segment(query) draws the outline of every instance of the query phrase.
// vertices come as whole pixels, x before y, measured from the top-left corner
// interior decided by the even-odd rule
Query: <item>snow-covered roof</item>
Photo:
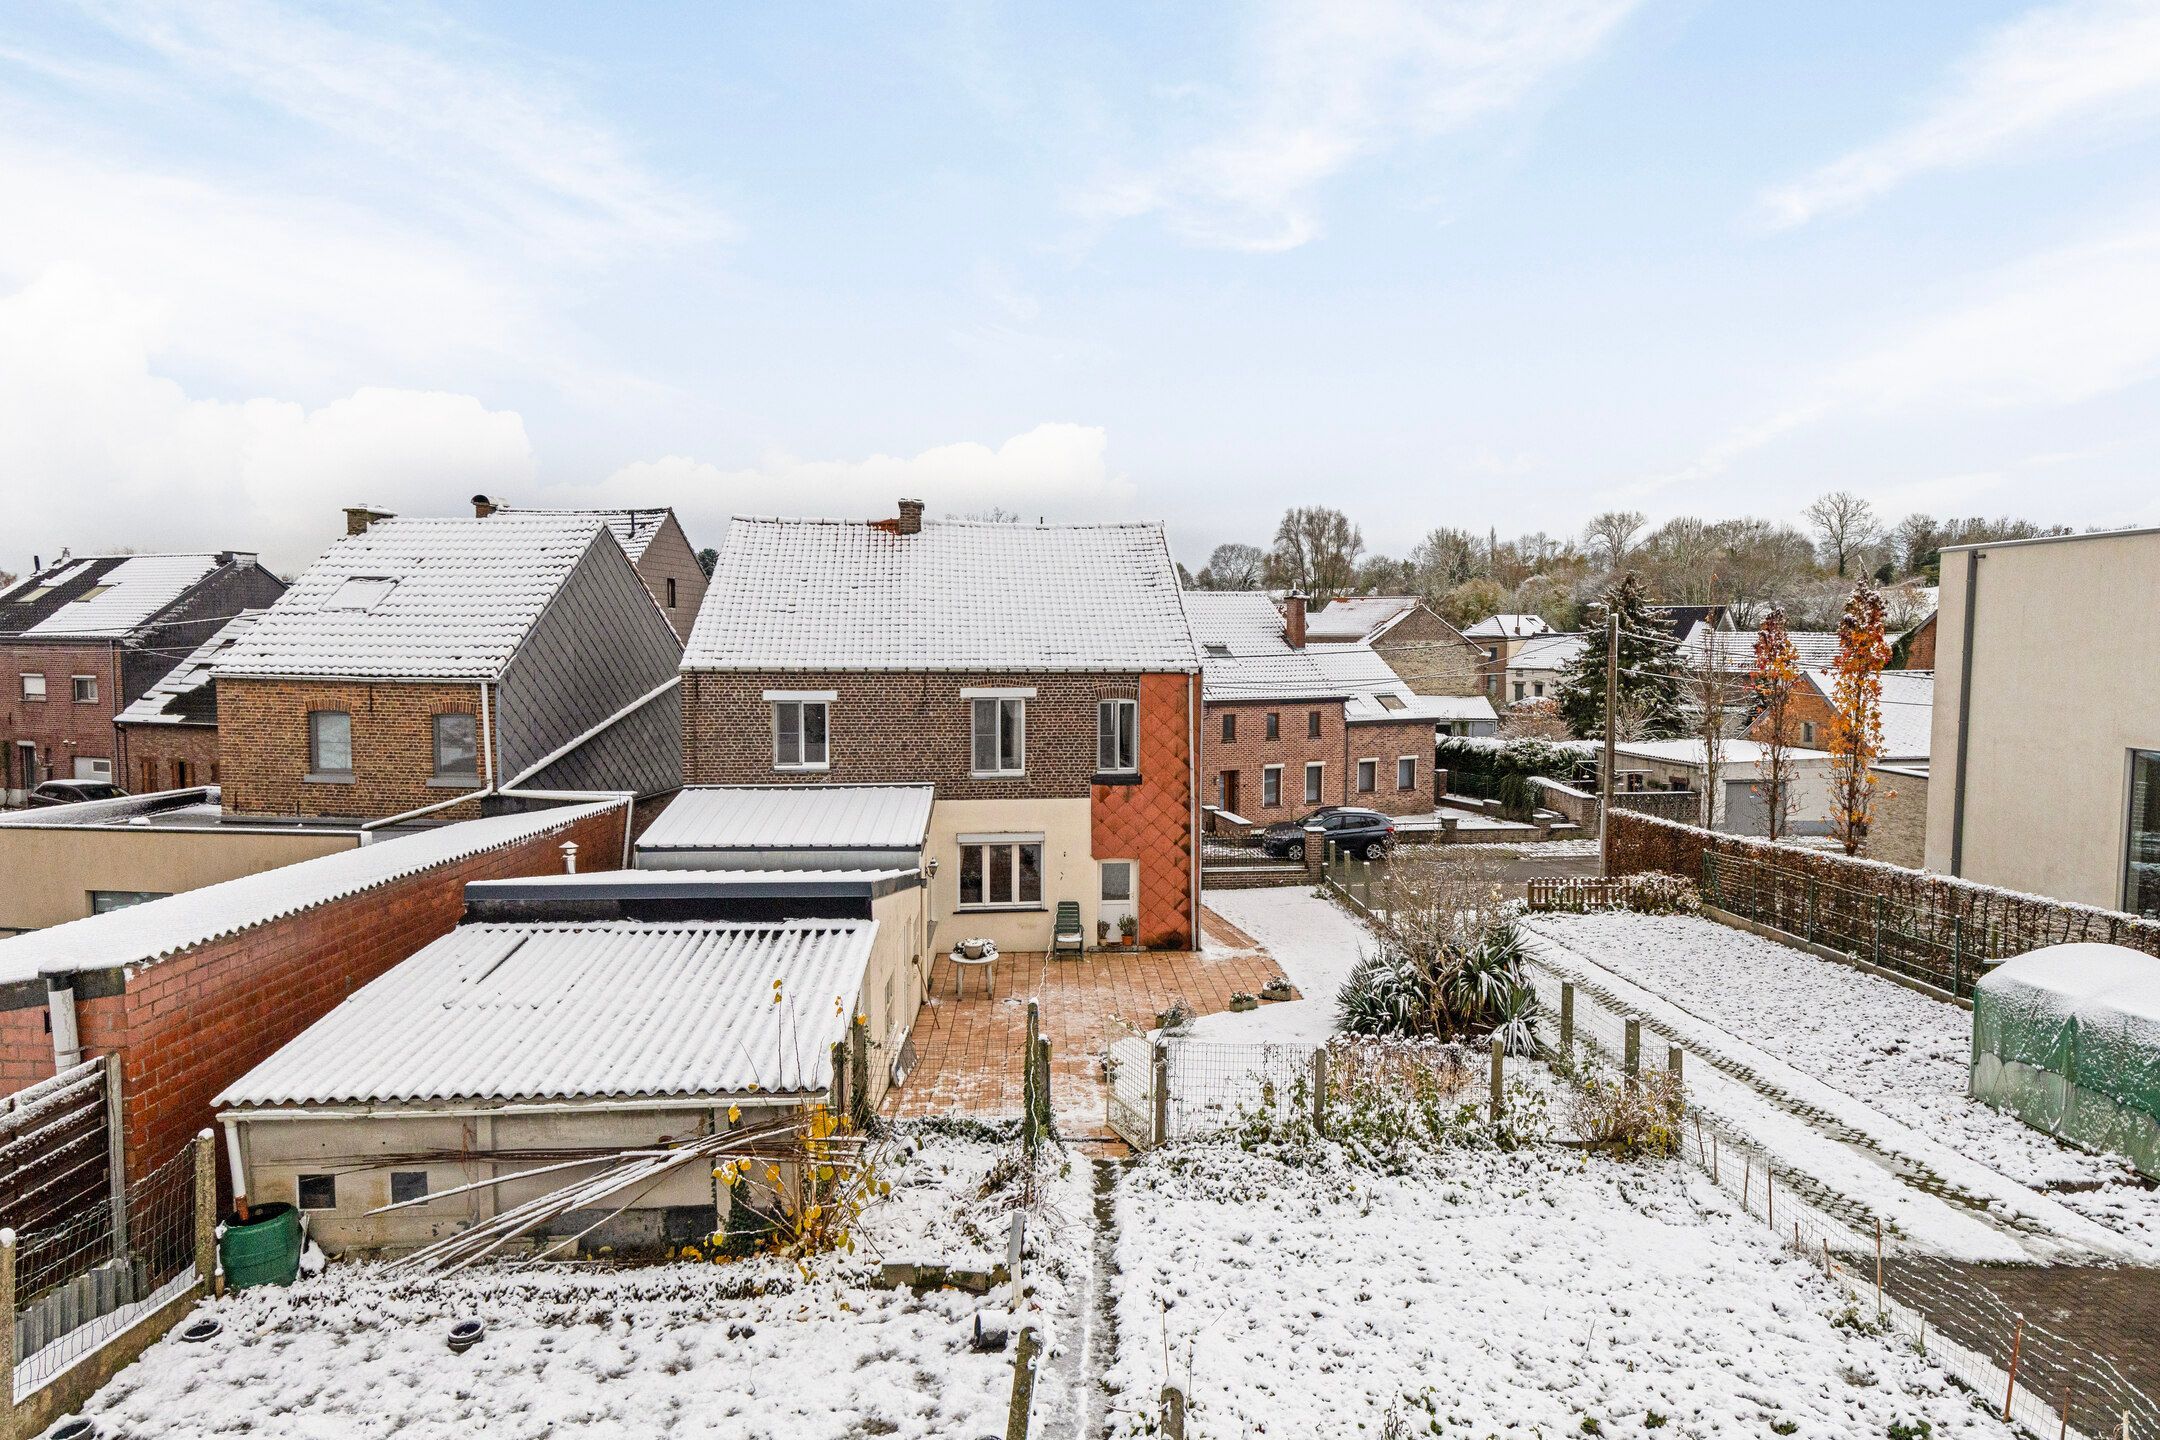
[[[1934,675],[1933,671],[1887,670],[1878,673],[1881,695],[1882,748],[1880,753],[1883,760],[1919,760],[1931,757]],[[1826,699],[1834,695],[1836,675],[1828,668],[1810,668],[1804,674]]]
[[[846,1036],[866,974],[876,921],[809,920],[762,923],[477,924],[460,926],[365,986],[216,1097],[219,1109],[274,1106],[701,1097],[821,1091],[830,1079],[830,1048]]]
[[[578,516],[594,518],[604,524],[634,563],[638,562],[673,512],[670,507],[574,510],[562,509],[530,509],[500,505],[492,512],[496,515],[547,516]]]
[[[1666,762],[1700,768],[1705,764],[1704,743],[1699,739],[1686,738],[1654,741],[1619,741],[1614,748],[1619,757]],[[1753,766],[1759,762],[1764,748],[1759,742],[1729,737],[1721,743],[1721,763],[1728,771],[1734,766]],[[1823,752],[1788,745],[1784,753],[1793,763],[1809,766],[1828,763],[1830,757]],[[1597,742],[1585,742],[1595,749]]]
[[[935,788],[928,785],[865,785],[777,784],[734,786],[695,786],[681,790],[636,842],[640,853],[674,850],[920,850],[925,840]]]
[[[733,520],[684,656],[684,670],[932,670],[1192,672],[1200,663],[1164,533],[1158,524],[1037,525],[925,519],[918,533],[901,534],[893,523],[739,517]]]
[[[0,940],[0,983],[33,979],[45,972],[144,966],[159,959],[278,918],[367,891],[417,873],[567,827],[616,803],[602,802],[531,813],[474,819],[391,839]]]
[[[219,676],[491,679],[498,676],[555,593],[604,528],[596,515],[509,512],[484,518],[391,518],[335,542],[261,618],[253,630],[213,664]]]
[[[1580,634],[1548,634],[1528,639],[1507,662],[1509,671],[1559,671],[1572,664],[1588,645],[1588,637]]]
[[[1216,701],[1344,699],[1350,692],[1344,685],[1328,676],[1312,658],[1317,652],[1290,647],[1285,637],[1285,620],[1267,595],[1260,592],[1192,592],[1185,596],[1188,617],[1202,651],[1203,699]]]
[[[1268,594],[1258,591],[1213,591],[1195,590],[1185,592],[1183,599],[1192,632],[1203,647],[1227,647],[1237,654],[1268,654],[1287,650],[1284,617]]]
[[[1309,642],[1351,642],[1367,640],[1393,626],[1413,611],[1419,603],[1416,596],[1353,596],[1336,598],[1322,609],[1308,614],[1306,634]]]
[[[16,584],[0,596],[0,630],[37,638],[112,638],[126,635],[168,607],[208,575],[234,558],[230,553],[194,553],[72,557]]]
[[[215,713],[212,662],[254,629],[264,610],[242,610],[115,718],[118,724],[215,724]]]
[[[1753,670],[1757,631],[1715,631],[1698,622],[1681,643],[1681,657],[1689,664],[1700,665],[1712,659],[1723,669],[1744,672]],[[1787,631],[1799,666],[1803,669],[1826,667],[1834,661],[1840,644],[1836,632]]]
[[[1486,721],[1497,722],[1498,715],[1488,699],[1481,695],[1467,696],[1429,696],[1423,697],[1437,719],[1443,721]]]
[[[1552,627],[1539,616],[1532,614],[1495,614],[1477,622],[1462,632],[1466,638],[1479,639],[1522,638],[1554,633]]]
[[[1374,721],[1436,721],[1461,717],[1436,704],[1436,698],[1415,694],[1380,655],[1366,646],[1332,646],[1310,652],[1313,660],[1325,676],[1351,691],[1344,718],[1349,722]]]

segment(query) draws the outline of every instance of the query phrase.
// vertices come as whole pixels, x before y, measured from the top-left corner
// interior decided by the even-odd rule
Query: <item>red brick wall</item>
[[[1816,749],[1825,749],[1828,739],[1828,727],[1834,712],[1828,700],[1810,684],[1803,681],[1794,694],[1787,710],[1786,741],[1788,745]],[[1770,730],[1766,717],[1758,717],[1749,727],[1749,738],[1759,742],[1767,738]]]
[[[1138,863],[1137,912],[1140,944],[1186,950],[1195,947],[1194,800],[1190,780],[1199,711],[1196,677],[1177,675],[1142,676],[1140,691],[1140,784],[1094,786],[1091,848],[1097,858],[1134,858]]]
[[[1936,614],[1931,614],[1910,633],[1910,638],[1902,642],[1903,654],[1898,663],[1899,668],[1932,671],[1936,666],[1938,622]]]
[[[480,703],[478,685],[219,679],[218,686],[220,769],[224,809],[237,814],[270,817],[374,819],[400,814],[452,798],[456,791],[427,785],[433,771],[432,716],[443,712],[477,713]],[[321,709],[351,713],[354,784],[308,783],[308,711]],[[477,801],[443,810],[430,819],[441,821],[471,818],[480,813]]]
[[[1340,700],[1208,702],[1203,731],[1202,794],[1207,804],[1222,803],[1218,781],[1224,771],[1235,770],[1239,775],[1235,812],[1260,825],[1301,817],[1314,807],[1304,799],[1304,773],[1307,762],[1322,761],[1326,767],[1320,803],[1343,803],[1345,743],[1344,707]],[[1281,804],[1271,807],[1262,804],[1264,766],[1282,765]],[[1266,717],[1271,712],[1280,716],[1279,739],[1266,739]],[[1308,737],[1308,714],[1321,714],[1319,737]],[[1235,739],[1224,740],[1223,716],[1235,716]]]
[[[218,729],[208,726],[160,724],[128,724],[119,726],[119,758],[114,781],[135,794],[218,783],[220,774]],[[185,775],[179,770],[179,762],[185,762]]]
[[[1346,740],[1347,762],[1343,767],[1344,803],[1369,807],[1393,815],[1423,814],[1434,810],[1434,777],[1435,731],[1431,720],[1419,722],[1365,722],[1348,725]],[[1364,757],[1377,759],[1375,790],[1368,793],[1357,789],[1356,762]],[[1397,760],[1404,755],[1416,758],[1415,784],[1407,791],[1397,787]]]
[[[1477,695],[1486,693],[1483,678],[1485,650],[1421,604],[1373,643],[1373,648],[1414,692],[1421,695]]]
[[[471,880],[557,872],[563,840],[578,842],[580,870],[617,869],[621,853],[623,813],[611,810],[554,831],[229,935],[144,967],[128,977],[125,993],[78,1003],[78,1022],[86,1057],[122,1051],[129,1172],[137,1175],[174,1154],[196,1131],[213,1123],[211,1099],[361,986],[453,928],[463,912],[463,886]],[[52,1055],[42,1007],[0,1012],[0,1075],[16,1086],[52,1074]]]
[[[9,788],[24,788],[15,749],[19,741],[37,742],[43,778],[73,778],[76,757],[115,759],[114,716],[119,708],[121,683],[112,646],[99,644],[45,645],[14,643],[0,647],[0,745],[4,745]],[[22,699],[20,673],[27,671],[45,674],[48,692],[43,702]],[[95,703],[77,705],[72,697],[74,675],[96,676],[98,697]],[[115,783],[127,784],[115,771]]]

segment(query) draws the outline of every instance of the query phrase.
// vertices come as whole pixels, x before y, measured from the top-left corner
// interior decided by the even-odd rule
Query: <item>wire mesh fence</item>
[[[2047,1323],[2014,1307],[1964,1266],[1907,1252],[1866,1207],[1804,1174],[1784,1169],[1772,1155],[1692,1104],[1685,1111],[1682,1154],[1795,1254],[1851,1297],[1855,1325],[1912,1345],[1981,1398],[2001,1418],[2044,1440],[2160,1440],[2160,1402],[2116,1363],[2069,1334],[2081,1324],[2075,1311],[2051,1309]],[[1626,1016],[1533,958],[1527,969],[1541,999],[1540,1039],[1586,1063],[1616,1070],[1678,1068],[1685,1077],[1688,1054],[1648,1022]]]

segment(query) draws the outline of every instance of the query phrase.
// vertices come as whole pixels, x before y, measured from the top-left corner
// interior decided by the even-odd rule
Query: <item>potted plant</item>
[[[1108,948],[1109,935],[1112,927],[1110,922],[1106,919],[1098,919],[1096,926],[1099,950]]]
[[[1123,942],[1127,948],[1133,948],[1136,944],[1138,925],[1136,915],[1128,913],[1120,917],[1118,927]]]

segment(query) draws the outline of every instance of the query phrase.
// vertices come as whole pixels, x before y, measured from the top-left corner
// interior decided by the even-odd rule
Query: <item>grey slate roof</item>
[[[216,715],[212,662],[251,631],[264,611],[243,610],[116,717],[116,723],[215,725]]]
[[[685,670],[1046,671],[1192,672],[1200,662],[1180,597],[1178,577],[1161,527],[1155,524],[1039,525],[925,520],[919,533],[901,536],[889,523],[737,517],[732,523],[682,662]]]
[[[162,612],[222,565],[236,561],[232,551],[69,558],[17,583],[0,594],[0,635],[19,635],[31,638],[116,638],[126,636]]]

